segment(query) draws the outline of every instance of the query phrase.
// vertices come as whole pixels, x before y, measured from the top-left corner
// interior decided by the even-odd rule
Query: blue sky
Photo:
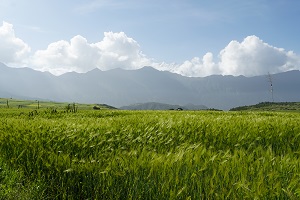
[[[226,74],[251,76],[264,74],[268,72],[275,73],[295,69],[300,69],[300,29],[299,25],[300,17],[300,1],[296,0],[213,0],[209,1],[199,0],[174,1],[158,0],[147,1],[143,0],[66,0],[62,1],[56,0],[49,1],[43,0],[0,0],[0,61],[12,67],[25,66],[44,71],[49,71],[57,75],[69,71],[86,72],[96,67],[106,70],[118,67],[126,69],[136,69],[146,65],[150,65],[160,70],[166,70],[188,76],[205,76],[213,74]],[[254,63],[252,67],[249,62]]]

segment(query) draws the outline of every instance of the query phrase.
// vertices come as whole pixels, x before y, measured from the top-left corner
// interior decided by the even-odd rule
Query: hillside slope
[[[154,102],[148,102],[146,103],[142,103],[134,104],[127,106],[120,107],[120,109],[127,110],[175,110],[179,109],[186,110],[204,110],[208,109],[206,106],[202,105],[186,104],[188,105],[176,105],[166,104]]]
[[[300,102],[262,102],[254,105],[244,106],[242,106],[230,109],[230,111],[237,111],[250,110],[255,111],[253,110],[266,111],[300,111]]]

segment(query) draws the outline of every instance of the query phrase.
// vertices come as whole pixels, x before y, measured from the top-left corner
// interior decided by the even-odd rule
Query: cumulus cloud
[[[173,69],[170,69],[170,71],[187,76],[201,77],[210,75],[214,74],[218,74],[220,73],[218,67],[218,65],[214,63],[213,56],[213,54],[209,52],[205,54],[201,60],[199,57],[194,57],[193,59],[186,61],[182,64],[181,65],[173,66]]]
[[[39,69],[43,71],[49,71],[55,74],[61,74],[69,71],[84,72],[91,70],[97,66],[97,60],[100,55],[99,49],[93,44],[89,44],[86,39],[79,35],[72,38],[70,42],[61,40],[50,44],[45,50],[40,50],[36,51],[32,58],[31,57],[30,62],[34,68]]]
[[[30,51],[30,47],[24,42],[19,38],[16,37],[14,32],[13,25],[6,22],[3,22],[2,26],[0,26],[0,62],[8,63],[12,64],[21,63],[29,56]]]
[[[102,70],[107,70],[117,68],[132,69],[136,69],[150,64],[150,60],[143,55],[137,42],[131,38],[127,37],[125,33],[121,32],[120,33],[106,32],[105,31],[103,40],[97,43],[88,43],[87,39],[79,35],[72,38],[70,42],[66,41],[60,41],[52,43],[44,50],[40,50],[35,53],[31,60],[33,66],[44,71],[49,71],[55,74],[60,74],[69,71],[86,72],[97,67]]]
[[[256,36],[248,36],[240,43],[236,41],[231,41],[220,53],[219,58],[220,56],[219,68],[222,74],[229,75],[241,75],[250,76],[266,74],[269,72],[272,73],[276,73],[293,69],[299,69],[299,61],[294,53],[290,51],[288,52],[281,48],[274,47],[266,43],[265,43]]]
[[[147,65],[151,64],[151,60],[145,56],[142,52],[138,43],[134,39],[127,37],[125,33],[123,32],[118,33],[106,32],[102,41],[95,45],[101,50],[101,56],[98,65],[99,68],[104,70],[116,68],[133,69],[137,69]]]
[[[78,35],[72,38],[68,41],[63,40],[51,43],[46,49],[37,51],[30,56],[30,47],[14,35],[13,25],[4,22],[0,29],[0,62],[13,65],[25,66],[42,71],[48,71],[56,75],[71,71],[82,72],[86,72],[96,68],[103,70],[108,70],[116,68],[130,69],[137,69],[146,66],[151,66],[157,69],[177,73],[185,76],[198,77],[202,77],[215,74],[230,75],[243,75],[248,76],[263,75],[269,73],[274,73],[297,69],[300,70],[300,56],[291,51],[286,51],[281,48],[274,47],[264,42],[256,36],[248,36],[242,42],[232,41],[215,57],[211,52],[206,53],[203,57],[195,57],[180,64],[176,63],[155,62],[142,53],[141,48],[137,41],[129,37],[123,32],[116,33],[110,32],[105,32],[103,39],[95,43],[90,43],[82,36]]]
[[[291,51],[286,51],[281,48],[274,47],[264,42],[254,35],[245,38],[242,42],[232,41],[222,50],[220,52],[218,56],[218,60],[215,60],[212,53],[207,53],[201,60],[199,57],[195,57],[180,64],[163,65],[162,69],[174,72],[185,76],[198,77],[202,77],[215,74],[230,75],[239,76],[237,75],[251,76],[262,75],[270,73],[277,73],[296,69],[300,70],[300,57]],[[157,67],[158,70],[161,67]]]

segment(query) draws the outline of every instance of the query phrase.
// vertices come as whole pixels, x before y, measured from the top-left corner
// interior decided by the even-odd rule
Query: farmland
[[[37,109],[34,113],[31,107],[19,109],[15,108],[8,108],[4,105],[0,110],[0,199],[300,199],[300,112],[267,112],[177,111],[133,111],[111,110],[79,110],[73,113],[60,110],[53,112],[49,109]]]

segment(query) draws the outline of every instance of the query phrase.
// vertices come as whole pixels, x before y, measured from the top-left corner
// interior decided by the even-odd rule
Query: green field
[[[32,109],[51,109],[62,110],[66,110],[66,107],[75,105],[78,110],[92,110],[94,106],[96,106],[101,109],[115,109],[114,107],[104,104],[87,104],[71,102],[59,102],[40,100],[25,100],[6,98],[0,98],[0,108],[5,108]]]
[[[0,199],[300,199],[300,112],[227,112],[205,111],[132,111],[110,110],[79,110],[75,113],[66,112],[62,109],[55,112],[48,108],[38,109],[33,113],[31,108],[5,108],[5,104],[0,110]]]

